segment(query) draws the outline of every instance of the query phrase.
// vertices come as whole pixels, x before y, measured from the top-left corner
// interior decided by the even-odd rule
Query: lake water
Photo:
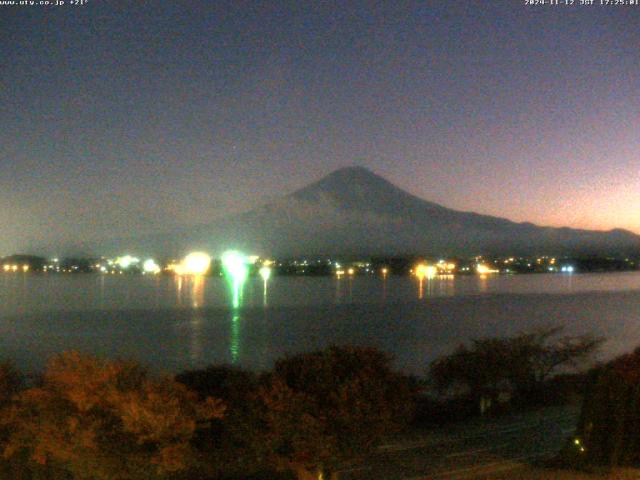
[[[112,358],[136,359],[154,369],[172,372],[218,363],[232,363],[255,370],[269,369],[276,357],[336,344],[372,345],[394,354],[396,367],[411,373],[422,374],[430,361],[467,340],[484,336],[509,335],[541,325],[563,325],[569,334],[593,333],[607,338],[600,357],[605,359],[640,346],[640,272],[595,274],[549,274],[439,277],[421,282],[409,277],[361,277],[336,279],[332,277],[272,277],[266,286],[260,278],[249,278],[233,306],[233,294],[224,278],[177,278],[161,276],[0,274],[0,356],[12,359],[24,370],[40,370],[49,355],[71,348]]]

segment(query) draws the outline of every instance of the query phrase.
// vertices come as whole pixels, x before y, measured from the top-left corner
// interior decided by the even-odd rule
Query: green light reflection
[[[230,284],[232,295],[232,305],[234,309],[239,308],[241,303],[243,286],[248,275],[248,260],[246,256],[236,251],[227,251],[222,256],[222,265],[227,278]]]
[[[230,348],[231,360],[232,364],[237,363],[240,347],[240,315],[236,312],[234,312],[231,323],[231,337]]]
[[[241,319],[239,310],[242,304],[243,293],[243,289],[248,273],[248,260],[246,256],[236,251],[228,251],[223,254],[222,259],[223,268],[231,291],[232,309],[230,347],[231,361],[234,365],[238,360],[240,348],[240,323]]]

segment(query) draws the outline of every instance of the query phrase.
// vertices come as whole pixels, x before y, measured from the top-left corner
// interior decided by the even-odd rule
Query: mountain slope
[[[96,247],[100,252],[117,253],[126,250],[159,255],[176,255],[198,248],[217,254],[228,248],[240,248],[260,254],[282,256],[313,255],[380,255],[405,254],[448,255],[490,253],[521,254],[555,253],[619,253],[640,252],[640,236],[624,230],[594,231],[565,228],[540,227],[529,223],[517,223],[502,218],[453,210],[411,195],[379,176],[361,167],[348,167],[336,171],[321,180],[276,201],[241,215],[227,218],[215,223],[142,238],[118,241]]]

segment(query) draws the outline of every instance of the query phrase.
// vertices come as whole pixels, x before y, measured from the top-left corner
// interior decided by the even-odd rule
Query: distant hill
[[[190,250],[201,248],[216,255],[230,247],[260,254],[280,256],[317,255],[393,255],[412,254],[434,255],[510,254],[573,253],[623,254],[640,252],[640,236],[622,229],[599,231],[544,227],[471,212],[456,211],[411,195],[383,178],[362,167],[348,167],[335,171],[319,181],[273,202],[243,214],[229,217],[217,222],[139,238],[126,239],[85,246],[83,250],[98,253],[114,254],[126,251],[163,256],[180,255]]]

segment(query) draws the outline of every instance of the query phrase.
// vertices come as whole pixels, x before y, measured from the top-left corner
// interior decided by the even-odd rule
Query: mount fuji
[[[350,256],[399,255],[420,254],[430,256],[444,256],[486,254],[533,255],[546,253],[559,254],[624,254],[640,252],[640,236],[622,229],[603,231],[538,226],[531,223],[517,223],[503,218],[450,209],[412,195],[363,167],[348,167],[337,170],[320,180],[263,206],[242,214],[228,217],[216,222],[138,238],[116,240],[86,247],[97,253],[113,254],[125,251],[164,256],[181,255],[190,250],[202,249],[216,255],[231,247],[262,255],[292,257],[304,255]]]

